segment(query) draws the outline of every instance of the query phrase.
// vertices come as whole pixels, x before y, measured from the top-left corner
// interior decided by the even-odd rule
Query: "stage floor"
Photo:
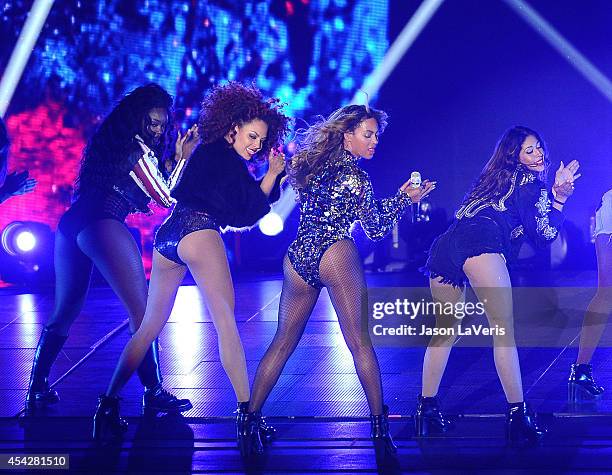
[[[62,401],[39,416],[26,418],[21,415],[33,354],[43,325],[53,307],[53,294],[2,294],[0,310],[0,452],[70,452],[73,470],[140,473],[240,472],[246,470],[301,473],[327,472],[366,473],[378,470],[369,439],[368,408],[326,291],[323,291],[301,341],[263,410],[279,430],[279,436],[260,465],[243,466],[233,440],[234,394],[219,360],[214,328],[196,286],[181,286],[170,320],[160,338],[164,386],[178,396],[190,398],[195,407],[180,417],[140,418],[142,389],[136,377],[123,390],[122,412],[132,424],[122,446],[95,450],[88,438],[97,396],[104,391],[128,335],[125,310],[107,287],[92,288],[85,307],[51,373]],[[399,463],[402,470],[445,472],[507,468],[510,473],[537,467],[545,472],[612,469],[612,399],[608,393],[595,405],[576,407],[568,406],[566,380],[577,349],[567,346],[556,348],[520,348],[526,398],[551,426],[551,434],[542,448],[523,451],[505,448],[503,437],[504,396],[495,372],[491,348],[454,348],[440,391],[444,409],[459,418],[458,430],[447,436],[425,441],[414,439],[412,417],[420,385],[423,348],[377,348],[386,400],[393,417],[391,427],[400,447]],[[281,283],[278,276],[239,279],[236,285],[236,314],[251,378],[275,331]],[[600,348],[593,362],[595,372],[602,385],[612,388],[611,349]],[[367,276],[370,286],[415,285],[396,276]],[[563,279],[564,285],[581,282],[592,285],[592,272]]]

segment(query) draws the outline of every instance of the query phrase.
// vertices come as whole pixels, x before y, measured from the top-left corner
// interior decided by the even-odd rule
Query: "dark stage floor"
[[[52,308],[53,294],[0,295],[0,452],[71,453],[71,472],[92,471],[99,473],[231,473],[249,470],[267,473],[369,473],[379,471],[369,439],[368,408],[327,295],[324,290],[299,346],[264,408],[280,435],[259,465],[241,462],[233,437],[234,394],[219,361],[214,328],[196,287],[182,286],[171,318],[160,338],[165,386],[179,396],[190,398],[195,407],[182,418],[171,416],[148,419],[140,417],[141,386],[135,377],[123,391],[122,411],[132,424],[121,447],[98,449],[89,442],[90,425],[97,397],[105,388],[127,336],[126,312],[109,288],[92,288],[85,310],[73,327],[70,337],[51,374],[62,401],[41,417],[19,417],[26,391],[32,357],[43,324]],[[553,348],[520,348],[526,397],[552,430],[543,447],[528,450],[506,449],[503,437],[504,397],[495,372],[491,348],[455,348],[440,393],[445,409],[459,418],[458,429],[448,436],[422,441],[413,438],[412,416],[420,384],[423,348],[378,348],[386,400],[393,415],[391,428],[400,448],[398,470],[432,473],[523,473],[600,472],[612,469],[612,399],[608,393],[594,406],[568,407],[566,383],[569,365],[574,361],[576,349],[568,346]],[[244,344],[251,378],[275,331],[281,281],[276,278],[240,279],[236,284],[236,314]],[[601,347],[592,363],[602,385],[612,388],[611,349]],[[414,284],[396,275],[377,275],[368,277],[371,286],[395,286]],[[595,276],[591,272],[563,276],[563,285],[591,285]]]

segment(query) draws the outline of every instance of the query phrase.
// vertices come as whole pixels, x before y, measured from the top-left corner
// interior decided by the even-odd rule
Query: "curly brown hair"
[[[264,121],[268,126],[267,138],[262,148],[253,159],[264,160],[272,149],[282,145],[289,131],[290,119],[283,112],[283,103],[277,98],[264,99],[260,90],[253,85],[247,86],[235,81],[231,81],[222,85],[216,85],[203,99],[198,121],[199,131],[203,143],[212,143],[224,137],[228,134],[233,141],[235,135],[234,126],[242,125],[256,119]]]
[[[344,133],[353,131],[365,120],[373,118],[377,121],[380,134],[386,128],[388,115],[383,111],[361,105],[348,105],[335,110],[327,119],[322,117],[314,124],[305,129],[297,132],[297,149],[287,167],[287,171],[291,185],[299,194],[313,176],[317,175],[328,163],[340,160],[344,152]]]

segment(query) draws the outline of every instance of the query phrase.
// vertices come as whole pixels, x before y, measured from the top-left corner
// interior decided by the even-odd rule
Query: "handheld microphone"
[[[422,182],[421,175],[418,171],[411,172],[410,180],[411,184],[410,185],[411,188],[416,189],[420,187]],[[416,223],[418,219],[419,207],[419,203],[417,202],[412,204],[412,224]]]

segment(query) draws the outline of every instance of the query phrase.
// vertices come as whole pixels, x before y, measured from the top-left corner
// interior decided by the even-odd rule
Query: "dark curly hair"
[[[282,112],[283,106],[280,100],[275,98],[265,99],[259,89],[252,85],[248,86],[234,81],[221,85],[217,85],[208,92],[202,101],[198,124],[202,143],[212,143],[228,135],[233,139],[235,135],[234,127],[259,119],[265,122],[268,126],[267,138],[261,149],[253,159],[263,161],[272,149],[282,145],[289,131],[290,119]]]
[[[142,135],[142,123],[149,111],[154,108],[162,108],[166,110],[168,115],[168,124],[157,146],[147,143],[154,151],[161,163],[169,151],[170,135],[173,129],[173,99],[164,88],[153,83],[136,88],[124,96],[102,122],[88,143],[85,149],[78,178],[76,183],[77,195],[87,189],[107,189],[112,186],[129,172],[130,165],[127,159],[128,155],[139,148],[134,138],[136,134]]]
[[[365,120],[373,118],[377,121],[380,133],[382,134],[387,125],[388,115],[383,111],[361,105],[348,105],[335,110],[328,118],[320,117],[318,121],[304,130],[297,131],[297,149],[288,165],[287,170],[291,185],[299,193],[308,183],[311,178],[319,173],[328,163],[340,160],[344,152],[344,133],[353,131]]]
[[[513,173],[520,164],[519,157],[522,145],[527,137],[534,136],[543,148],[545,169],[537,177],[545,183],[550,162],[546,146],[540,135],[534,130],[524,126],[515,126],[505,131],[497,143],[492,156],[483,169],[471,189],[465,196],[462,204],[467,204],[473,200],[481,198],[488,199],[497,199],[502,197],[509,189]]]

